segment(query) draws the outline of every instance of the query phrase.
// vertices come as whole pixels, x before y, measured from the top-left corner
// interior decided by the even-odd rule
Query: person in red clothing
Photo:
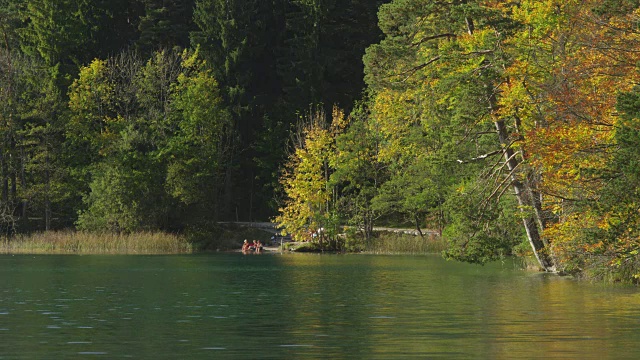
[[[242,246],[242,251],[245,252],[249,251],[251,250],[251,246],[249,242],[245,239]]]

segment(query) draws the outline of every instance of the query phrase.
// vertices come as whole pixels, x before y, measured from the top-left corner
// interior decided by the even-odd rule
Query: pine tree
[[[137,49],[144,55],[148,55],[155,51],[165,49],[171,49],[175,47],[182,49],[186,49],[189,44],[189,33],[194,30],[192,18],[193,18],[194,0],[138,0],[143,6],[143,14],[139,19],[138,27],[139,37],[135,44]]]

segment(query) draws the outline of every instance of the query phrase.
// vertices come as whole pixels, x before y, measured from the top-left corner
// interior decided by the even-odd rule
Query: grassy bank
[[[9,238],[0,238],[0,253],[7,254],[168,254],[189,253],[193,252],[192,246],[185,238],[172,234],[156,232],[141,232],[129,234],[94,233],[71,231],[51,231],[42,233],[36,233],[25,235],[19,235]]]
[[[251,228],[243,228],[228,227],[221,229],[217,236],[207,236],[199,241],[192,242],[186,237],[173,234],[158,232],[140,232],[129,234],[94,233],[69,230],[17,235],[10,238],[0,238],[0,253],[5,254],[167,254],[190,253],[201,251],[222,251],[234,249],[239,249],[244,239],[252,240],[257,239],[268,245],[271,233]],[[446,242],[440,236],[432,235],[423,237],[406,234],[390,232],[378,232],[373,239],[365,243],[362,239],[351,239],[344,250],[380,254],[416,254],[441,253],[446,247]]]
[[[378,232],[375,237],[365,244],[365,252],[379,254],[417,254],[440,253],[446,249],[447,245],[446,241],[441,237],[434,234],[429,234],[424,237],[401,233],[389,232]]]
[[[374,233],[372,238],[366,241],[360,233],[351,233],[342,238],[343,242],[338,243],[338,248],[332,247],[336,243],[326,242],[324,250],[329,252],[334,251],[352,253],[393,254],[427,254],[440,253],[446,249],[447,245],[446,241],[441,237],[434,234],[427,235],[423,237],[398,232],[386,231],[379,231]],[[318,242],[293,242],[284,244],[284,251],[303,252],[321,252],[322,250]]]

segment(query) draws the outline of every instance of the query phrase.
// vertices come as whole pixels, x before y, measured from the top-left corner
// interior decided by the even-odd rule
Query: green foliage
[[[389,177],[388,165],[380,160],[378,152],[382,140],[379,133],[370,127],[370,115],[363,107],[359,107],[350,116],[349,125],[345,132],[336,137],[336,156],[331,165],[335,170],[331,176],[331,184],[338,189],[338,196],[336,207],[347,225],[351,225],[363,231],[365,239],[369,239],[372,233],[374,222],[386,212],[376,208],[373,200],[379,195],[380,188]]]
[[[349,108],[363,87],[361,57],[365,47],[380,36],[374,22],[378,1],[212,1],[98,0],[92,1],[0,0],[1,96],[2,101],[0,171],[3,212],[10,221],[20,219],[23,231],[29,227],[70,226],[79,214],[82,227],[130,231],[157,227],[162,229],[211,228],[220,215],[230,219],[272,215],[278,170],[285,156],[288,133],[297,113],[316,102],[339,103]],[[159,48],[187,47],[188,37],[206,63],[192,59],[187,66],[179,52]],[[322,222],[339,224],[335,214],[325,214]]]
[[[342,247],[342,251],[346,252],[355,253],[362,252],[366,250],[367,243],[364,236],[361,235],[363,234],[354,227],[350,227],[345,230],[344,239],[344,243]]]
[[[368,48],[365,57],[365,78],[372,93],[372,116],[383,139],[380,153],[383,160],[391,163],[389,182],[385,182],[373,202],[375,208],[388,213],[401,214],[419,230],[428,223],[430,228],[445,229],[452,239],[450,256],[473,262],[483,262],[501,254],[510,253],[509,247],[519,243],[499,220],[506,216],[501,206],[477,206],[487,201],[493,190],[486,189],[479,193],[455,192],[470,179],[478,179],[478,185],[485,188],[499,183],[507,175],[498,171],[489,175],[482,170],[486,166],[491,167],[495,160],[483,155],[493,153],[501,147],[490,119],[497,94],[492,90],[503,81],[503,67],[507,58],[499,49],[503,38],[512,31],[513,25],[495,10],[473,1],[459,3],[425,2],[413,0],[398,0],[382,6],[379,14],[381,30],[387,35],[381,42]],[[514,198],[506,197],[501,200],[510,211],[516,210]]]
[[[638,83],[637,0],[573,1],[454,1],[395,0],[390,2],[355,0],[204,0],[182,1],[132,0],[0,0],[0,226],[4,232],[67,226],[76,221],[81,228],[122,232],[157,229],[183,231],[215,249],[221,245],[217,220],[267,218],[281,204],[280,222],[299,238],[311,238],[310,231],[325,228],[311,246],[359,251],[373,239],[373,226],[382,221],[409,223],[417,228],[442,230],[448,241],[447,257],[482,263],[523,249],[525,233],[537,255],[551,256],[563,270],[622,280],[638,277],[638,142],[638,90],[628,85]],[[335,110],[330,125],[322,114],[335,104],[351,115]],[[305,109],[314,109],[297,129],[293,125]],[[362,236],[341,237],[343,224]],[[293,128],[293,151],[287,159],[289,133]],[[366,83],[366,99],[357,102]],[[278,184],[279,166],[287,163]]]
[[[181,224],[207,228],[215,223],[218,197],[226,164],[224,160],[229,118],[221,102],[216,81],[204,67],[196,52],[184,52],[181,56],[173,52],[159,51],[143,67],[134,55],[125,54],[107,61],[97,60],[81,70],[80,77],[74,82],[69,96],[72,115],[67,134],[70,142],[78,148],[85,148],[86,156],[75,165],[84,176],[92,178],[85,199],[88,208],[80,213],[78,224],[81,229],[120,231],[127,232],[150,229],[169,229],[176,226],[170,219],[196,218]],[[212,220],[203,223],[198,220],[204,218],[206,213]]]
[[[136,230],[140,230],[151,227],[152,222],[147,218],[151,215],[147,212],[149,208],[140,203],[149,198],[140,198],[138,194],[145,192],[147,174],[124,167],[117,164],[110,166],[103,164],[93,171],[93,179],[90,192],[85,200],[89,205],[88,210],[80,214],[78,221],[78,229],[94,231],[128,232]]]
[[[293,112],[286,114],[278,107],[281,100],[279,92],[280,81],[275,70],[275,64],[282,45],[283,25],[282,13],[285,1],[248,1],[198,0],[194,10],[194,20],[197,30],[191,33],[192,45],[199,48],[201,53],[219,84],[221,95],[230,112],[233,125],[234,139],[228,157],[236,163],[229,174],[229,183],[223,203],[220,207],[229,216],[244,218],[271,215],[273,210],[263,206],[254,209],[256,203],[273,204],[273,190],[277,185],[276,174],[285,157],[284,152],[289,126],[294,118]]]
[[[163,49],[171,49],[175,47],[183,49],[187,48],[189,41],[189,33],[194,28],[192,20],[194,0],[173,0],[169,1],[149,0],[140,0],[144,10],[139,20],[138,27],[139,37],[135,43],[136,48],[143,54],[148,54]]]
[[[445,206],[448,210],[449,222],[443,233],[443,237],[448,241],[449,245],[445,253],[446,257],[467,262],[484,264],[513,254],[514,248],[526,240],[521,218],[518,213],[516,205],[512,199],[506,199],[496,202],[489,202],[485,200],[488,195],[483,192],[483,185],[476,183],[462,184],[455,193],[448,197]]]
[[[173,90],[174,94],[171,106],[177,119],[177,130],[175,136],[169,141],[167,150],[169,159],[167,174],[167,187],[172,196],[187,205],[199,203],[206,207],[209,213],[215,213],[218,206],[217,199],[223,181],[226,157],[226,147],[227,133],[231,124],[229,114],[222,104],[217,82],[212,76],[210,71],[204,69],[195,54],[185,57],[183,65],[191,74],[182,74],[178,77]]]
[[[232,190],[234,204],[225,204],[226,207],[236,207],[241,217],[272,215],[275,208],[253,209],[255,202],[274,204],[274,192],[278,192],[277,170],[285,160],[288,134],[296,120],[296,114],[304,112],[309,106],[324,103],[326,112],[334,102],[347,110],[359,96],[363,87],[361,58],[364,48],[380,36],[375,24],[375,15],[379,2],[354,0],[344,1],[294,1],[290,0],[248,1],[201,0],[196,2],[193,18],[199,30],[192,32],[192,45],[198,46],[220,84],[222,95],[231,112],[240,145],[232,154],[238,165],[230,175],[236,188]]]
[[[21,39],[20,44],[21,48],[27,55],[40,57],[49,68],[52,76],[56,81],[61,90],[68,86],[71,78],[79,68],[99,53],[100,46],[107,46],[112,44],[97,44],[96,40],[101,37],[100,35],[113,30],[107,29],[109,25],[101,22],[106,16],[109,10],[107,5],[114,6],[113,2],[100,1],[94,2],[83,2],[68,0],[24,0],[20,6],[21,14],[24,24],[17,31]]]
[[[362,75],[363,69],[360,61],[366,47],[380,39],[380,32],[375,26],[375,18],[378,7],[385,1],[372,1],[350,0],[344,1],[292,0],[287,7],[284,15],[286,29],[283,50],[278,55],[278,71],[283,83],[284,99],[290,110],[298,111],[305,108],[310,104],[321,103],[329,105],[335,104],[344,109],[349,109],[358,98],[364,86]]]
[[[110,78],[106,61],[100,60],[94,60],[89,66],[83,67],[80,71],[79,77],[71,86],[69,96],[69,108],[73,114],[68,125],[67,135],[74,146],[85,149],[85,158],[88,163],[96,161],[99,155],[108,153],[114,136],[120,131],[123,123],[122,118],[118,117],[114,104],[117,100],[114,96],[114,89],[116,85]]]
[[[0,0],[0,37],[4,40],[0,42],[0,47],[7,51],[11,51],[19,48],[19,38],[17,35],[17,30],[21,27],[19,7],[23,1],[20,0]]]
[[[47,229],[51,226],[53,217],[65,218],[74,213],[72,192],[73,186],[68,182],[67,171],[64,166],[63,133],[64,108],[61,102],[61,95],[41,61],[29,58],[16,51],[8,51],[0,48],[0,181],[2,191],[0,201],[5,214],[13,214],[8,219],[19,220],[16,226],[23,231],[35,228]],[[64,221],[59,221],[52,226],[67,226]],[[55,206],[56,213],[51,212]]]
[[[283,251],[290,251],[304,253],[315,253],[323,251],[322,247],[319,243],[315,242],[309,242],[295,243],[287,243],[283,244]]]

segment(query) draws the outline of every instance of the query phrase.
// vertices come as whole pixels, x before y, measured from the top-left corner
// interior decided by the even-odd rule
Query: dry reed
[[[155,232],[138,232],[129,234],[95,233],[76,231],[50,231],[25,235],[18,235],[8,238],[0,238],[0,253],[9,254],[166,254],[189,253],[193,252],[192,245],[184,238],[174,234]]]
[[[446,241],[439,236],[434,234],[429,234],[424,237],[398,233],[388,232],[380,232],[366,244],[366,252],[380,254],[417,254],[440,253],[446,249],[447,245]]]

